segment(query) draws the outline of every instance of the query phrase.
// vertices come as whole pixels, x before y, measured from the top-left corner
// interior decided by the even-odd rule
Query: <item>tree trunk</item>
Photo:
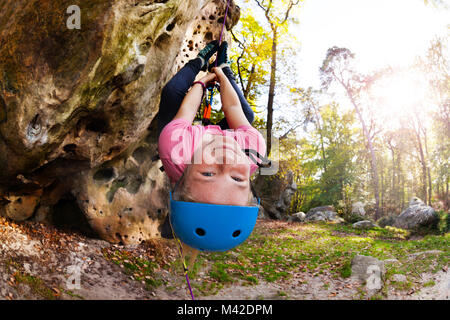
[[[428,205],[431,206],[432,196],[432,185],[431,174],[431,170],[428,164],[429,155],[428,148],[427,133],[425,127],[423,130],[425,151],[426,159],[427,170],[428,186]]]
[[[273,38],[272,47],[271,70],[269,91],[267,113],[267,155],[269,156],[271,152],[271,145],[273,122],[273,108],[275,92],[276,78],[277,49],[278,37],[277,28],[272,26]]]
[[[324,173],[328,172],[327,171],[327,165],[326,156],[325,152],[323,135],[321,126],[320,122],[320,118],[317,110],[314,104],[312,104],[314,112],[316,119],[316,128],[318,131],[320,135],[320,140],[322,155],[323,165]]]
[[[422,174],[421,178],[422,186],[421,198],[423,199],[424,203],[428,203],[427,190],[427,169],[425,157],[422,144],[420,137],[420,135],[418,131],[416,131],[417,144],[417,148],[421,165],[422,170]]]
[[[248,77],[247,83],[245,88],[243,92],[245,99],[247,99],[253,84],[253,80],[255,76],[256,64],[254,63],[253,62],[252,67],[250,73]]]
[[[370,162],[371,166],[372,182],[374,191],[375,205],[375,219],[379,219],[381,214],[380,209],[379,186],[379,178],[377,164],[376,155],[373,147],[372,140],[364,120],[360,109],[354,100],[350,90],[351,89],[344,85],[344,87],[350,100],[353,105],[361,123],[364,135],[367,141],[366,146],[370,153]]]

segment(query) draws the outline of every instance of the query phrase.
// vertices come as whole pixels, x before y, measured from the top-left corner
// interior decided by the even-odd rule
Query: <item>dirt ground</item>
[[[144,281],[138,281],[135,276],[125,272],[123,266],[105,258],[105,253],[117,249],[126,250],[136,257],[147,259],[158,259],[159,263],[168,263],[177,258],[177,251],[174,242],[168,240],[126,247],[87,237],[75,232],[63,231],[37,223],[16,223],[0,218],[0,299],[14,300],[43,299],[125,300],[156,299],[170,300],[191,299],[181,270],[168,270],[164,268],[156,268],[159,277],[164,280],[162,285],[150,289]],[[307,300],[326,299],[361,299],[361,284],[351,278],[337,279],[327,274],[314,275],[306,272],[287,280],[269,283],[262,281],[253,286],[236,284],[225,286],[216,295],[199,296],[195,299],[222,299],[226,300],[269,299]],[[433,280],[435,285],[424,288],[418,292],[388,292],[388,299],[449,299],[449,288],[450,280],[448,272],[442,271],[435,274],[425,274],[421,276],[424,283]],[[200,270],[191,283],[200,283],[205,270]]]

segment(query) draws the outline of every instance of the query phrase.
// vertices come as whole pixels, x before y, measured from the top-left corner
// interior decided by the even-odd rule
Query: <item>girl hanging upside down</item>
[[[251,190],[250,177],[258,168],[258,163],[253,163],[243,150],[253,150],[254,154],[265,155],[266,145],[263,136],[251,125],[254,119],[254,113],[238,87],[229,65],[227,51],[228,45],[225,41],[219,46],[218,41],[213,41],[200,51],[197,58],[190,61],[166,84],[162,91],[158,120],[159,142],[159,154],[165,171],[170,179],[173,192],[173,199],[179,201],[236,206],[253,206],[257,204]],[[224,119],[216,125],[192,125],[207,87],[217,82],[220,86],[220,95]],[[195,79],[200,71],[208,70],[210,58],[218,51],[216,61],[208,73],[197,81]],[[167,220],[162,233],[164,237],[170,237],[171,231]]]

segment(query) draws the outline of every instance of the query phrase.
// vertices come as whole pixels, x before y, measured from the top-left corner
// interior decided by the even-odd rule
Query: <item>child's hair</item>
[[[187,166],[182,176],[175,186],[175,190],[173,195],[173,199],[177,201],[190,202],[197,202],[192,196],[188,186],[186,182],[188,174],[187,174],[190,169],[191,166]],[[249,181],[249,191],[248,200],[246,206],[257,206],[258,204],[256,199],[253,193],[250,180]]]

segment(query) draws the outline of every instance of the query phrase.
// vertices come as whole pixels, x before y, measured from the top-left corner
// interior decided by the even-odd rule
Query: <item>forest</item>
[[[266,133],[269,147],[274,136],[278,141],[277,147],[271,150],[271,155],[280,160],[280,176],[291,170],[294,174],[297,190],[291,204],[290,212],[307,211],[312,207],[333,205],[348,211],[352,202],[362,201],[377,220],[385,215],[397,215],[405,208],[412,197],[418,197],[427,204],[441,210],[449,210],[450,108],[450,91],[448,37],[435,35],[422,55],[417,55],[412,63],[407,65],[384,65],[368,71],[358,66],[358,57],[350,47],[333,46],[323,53],[323,63],[316,71],[321,83],[317,86],[297,85],[294,74],[303,72],[297,68],[299,45],[302,41],[302,34],[297,35],[298,13],[304,4],[299,1],[243,1],[250,7],[243,12],[238,27],[233,30],[235,70],[243,92],[258,112],[258,127]],[[427,5],[444,6],[442,2]]]

